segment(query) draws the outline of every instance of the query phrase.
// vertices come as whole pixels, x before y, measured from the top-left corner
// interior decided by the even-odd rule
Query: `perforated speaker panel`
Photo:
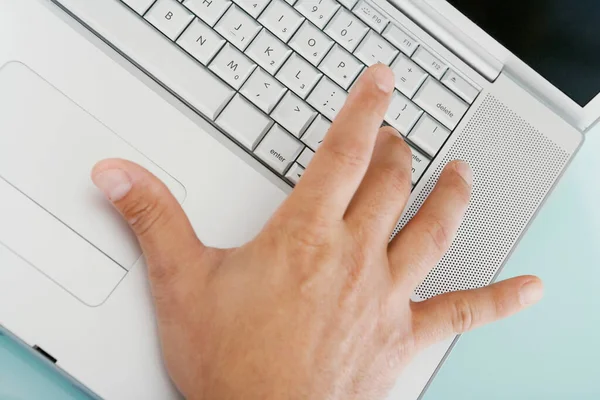
[[[444,166],[449,162],[456,159],[467,161],[473,169],[474,181],[471,203],[456,237],[450,249],[417,289],[416,293],[422,300],[447,292],[475,288],[487,285],[494,277],[506,257],[568,161],[571,156],[492,95],[488,94],[477,111],[472,117],[403,217],[395,231],[394,235],[414,216],[432,190]]]

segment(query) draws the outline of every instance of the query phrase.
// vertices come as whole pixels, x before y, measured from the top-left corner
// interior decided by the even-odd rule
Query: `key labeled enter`
[[[282,175],[288,167],[296,158],[300,153],[304,146],[295,138],[286,132],[283,128],[278,125],[274,125],[260,143],[254,152],[258,157]]]

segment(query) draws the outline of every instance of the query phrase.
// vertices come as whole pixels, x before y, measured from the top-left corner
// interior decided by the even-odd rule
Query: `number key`
[[[325,32],[329,35],[346,49],[351,52],[353,51],[367,33],[369,29],[365,24],[348,11],[342,8],[337,13],[326,27]]]
[[[301,13],[319,28],[323,28],[331,18],[340,6],[335,0],[299,0],[295,7]]]

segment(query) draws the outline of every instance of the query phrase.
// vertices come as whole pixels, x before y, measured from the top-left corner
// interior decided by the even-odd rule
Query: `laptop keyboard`
[[[384,122],[394,127],[405,137],[413,153],[412,185],[417,182],[480,92],[439,57],[425,48],[403,27],[393,22],[382,12],[364,0],[120,0],[197,61],[197,71],[191,76],[180,76],[170,88],[238,144],[290,184],[297,183],[346,99],[348,90],[366,67],[379,62],[389,65],[395,72],[396,88]]]

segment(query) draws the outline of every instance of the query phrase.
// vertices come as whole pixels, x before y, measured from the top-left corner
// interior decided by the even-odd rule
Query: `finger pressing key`
[[[326,215],[341,220],[347,208],[362,180],[369,165],[378,131],[390,101],[394,86],[394,77],[392,71],[385,65],[379,64],[367,69],[350,93],[344,106],[333,123],[328,133],[300,182],[288,200],[289,204],[309,206],[297,209],[305,209],[311,214]]]

